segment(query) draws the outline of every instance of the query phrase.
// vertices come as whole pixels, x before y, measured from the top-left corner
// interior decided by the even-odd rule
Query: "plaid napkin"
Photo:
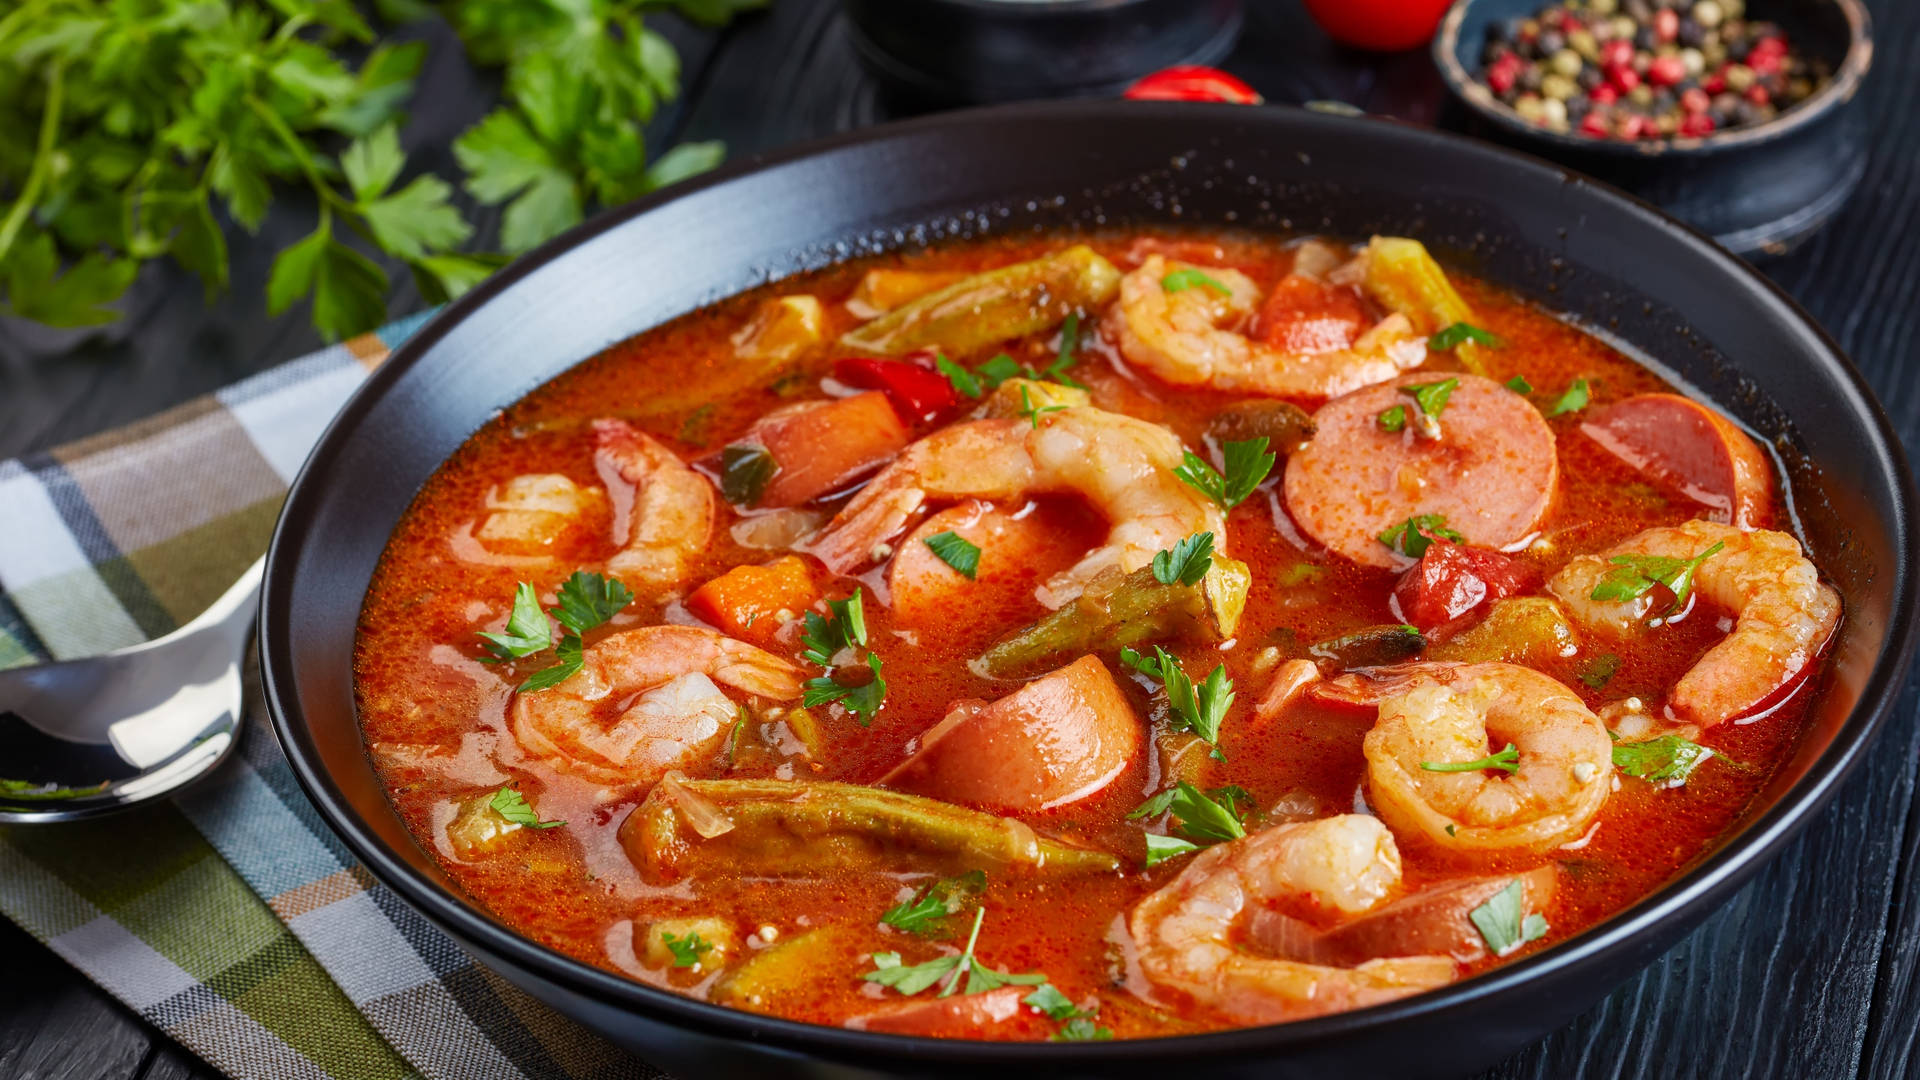
[[[240,754],[181,798],[96,822],[0,828],[0,910],[150,1022],[229,1076],[251,1080],[360,1080],[370,1078],[581,1080],[662,1075],[543,1006],[476,963],[357,864],[302,794],[255,701]],[[159,636],[189,620],[226,589],[265,548],[285,488],[329,420],[370,370],[425,320],[428,313],[282,366],[137,424],[0,467],[0,667],[93,654]]]

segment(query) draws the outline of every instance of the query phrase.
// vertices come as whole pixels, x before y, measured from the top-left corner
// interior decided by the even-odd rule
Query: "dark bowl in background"
[[[1713,243],[1644,205],[1548,164],[1426,129],[1282,108],[1085,101],[981,110],[872,129],[729,166],[598,218],[524,257],[445,309],[372,376],[327,430],[290,490],[270,551],[260,625],[264,685],[276,731],[304,790],[369,871],[489,966],[541,999],[679,1076],[977,1077],[1454,1075],[1489,1064],[1571,1020],[1705,917],[1808,821],[1862,756],[1892,705],[1915,641],[1915,499],[1909,471],[1879,406],[1837,346],[1772,284]],[[1779,453],[1807,542],[1843,598],[1846,614],[1800,740],[1762,793],[1758,810],[1674,880],[1620,913],[1549,949],[1440,990],[1381,1006],[1286,1025],[1120,1043],[1020,1044],[927,1040],[795,1023],[692,1001],[580,962],[522,937],[456,890],[395,814],[369,761],[355,715],[351,659],[362,599],[391,531],[432,471],[503,406],[603,348],[742,289],[852,256],[990,233],[1134,223],[1416,236],[1453,263],[1561,311],[1627,345],[1744,423]]]
[[[1226,56],[1237,39],[1243,20],[1242,0],[842,0],[855,46],[863,64],[890,90],[924,106],[997,103],[1046,98],[1115,95],[1146,73],[1177,64],[1208,64]]]
[[[1748,16],[1782,25],[1796,49],[1826,60],[1834,73],[1827,87],[1763,125],[1719,131],[1702,138],[1673,138],[1630,142],[1554,132],[1526,121],[1479,81],[1487,28],[1499,21],[1534,14],[1546,0],[1458,0],[1443,19],[1432,43],[1433,57],[1470,132],[1551,159],[1636,194],[1704,232],[1739,255],[1780,254],[1815,232],[1843,206],[1865,172],[1869,141],[1862,114],[1851,107],[1873,58],[1871,19],[1860,0],[1748,0]]]

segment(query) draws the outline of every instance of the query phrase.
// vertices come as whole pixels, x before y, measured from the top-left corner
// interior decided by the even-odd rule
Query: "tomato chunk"
[[[846,398],[803,403],[778,410],[761,419],[737,444],[762,446],[772,457],[776,470],[753,503],[761,507],[795,506],[842,488],[891,459],[910,442],[910,434],[883,392],[871,391]]]
[[[1268,345],[1287,353],[1316,353],[1349,348],[1369,324],[1368,313],[1354,289],[1330,285],[1302,274],[1288,274],[1279,281],[1264,301],[1255,324],[1256,336]]]
[[[882,391],[905,423],[929,423],[961,404],[959,393],[948,379],[934,368],[931,358],[915,357],[902,360],[855,357],[846,357],[835,362],[834,378],[852,388]]]
[[[730,636],[764,646],[770,646],[779,627],[809,608],[818,597],[818,589],[804,560],[790,554],[763,565],[741,565],[699,587],[686,599],[687,610]]]
[[[1446,624],[1484,604],[1532,588],[1537,582],[1532,570],[1498,551],[1435,540],[1420,558],[1401,578],[1394,591],[1403,619],[1424,630]]]

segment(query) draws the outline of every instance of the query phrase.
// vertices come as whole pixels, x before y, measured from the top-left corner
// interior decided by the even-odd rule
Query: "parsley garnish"
[[[1437,514],[1424,514],[1414,516],[1380,534],[1378,538],[1385,546],[1411,558],[1420,558],[1427,550],[1434,539],[1443,539],[1458,543],[1464,541],[1463,535],[1445,525],[1445,516]]]
[[[1524,395],[1531,394],[1534,388],[1524,376],[1516,375],[1505,382],[1506,387],[1515,392]]]
[[[1189,782],[1181,780],[1174,787],[1156,794],[1127,815],[1129,821],[1170,813],[1177,824],[1179,834],[1205,845],[1241,838],[1246,835],[1237,804],[1242,801],[1251,802],[1251,796],[1241,788],[1230,786],[1204,793]]]
[[[1458,378],[1448,378],[1435,382],[1401,386],[1399,391],[1412,397],[1424,415],[1436,418],[1440,416],[1445,407],[1450,396],[1459,383]]]
[[[1495,956],[1503,956],[1525,944],[1543,937],[1550,928],[1542,915],[1524,913],[1525,893],[1523,882],[1516,879],[1470,912],[1469,917]]]
[[[1098,1009],[1082,1010],[1069,998],[1050,983],[1042,983],[1037,989],[1022,998],[1022,1002],[1051,1019],[1063,1022],[1062,1027],[1050,1037],[1050,1041],[1079,1041],[1112,1039],[1111,1029],[1095,1026],[1093,1021]]]
[[[1185,451],[1182,465],[1174,470],[1176,476],[1212,499],[1224,509],[1230,509],[1246,499],[1269,474],[1277,461],[1277,455],[1266,452],[1270,441],[1264,436],[1248,440],[1228,442],[1223,445],[1224,476],[1203,459],[1189,451]]]
[[[1490,347],[1498,347],[1503,343],[1498,336],[1466,322],[1455,322],[1432,335],[1428,342],[1429,348],[1435,351],[1445,351],[1453,349],[1468,341]]]
[[[1197,286],[1203,286],[1223,296],[1231,295],[1231,289],[1219,281],[1200,270],[1193,268],[1187,268],[1167,273],[1161,280],[1163,291],[1170,293],[1179,292]]]
[[[1616,743],[1612,749],[1612,764],[1628,774],[1653,782],[1677,787],[1686,783],[1692,771],[1708,759],[1716,756],[1714,751],[1676,735],[1664,735],[1647,741]]]
[[[983,871],[973,870],[959,877],[938,880],[908,900],[896,905],[881,916],[882,923],[910,933],[926,937],[946,937],[944,919],[955,914],[986,888],[986,877]]]
[[[697,932],[691,932],[682,937],[678,937],[670,932],[662,932],[661,939],[674,957],[673,966],[677,968],[691,968],[698,965],[703,954],[713,949],[713,945],[703,940]]]
[[[581,635],[605,623],[634,600],[634,595],[620,582],[595,573],[577,571],[562,584],[557,593],[558,606],[553,610],[554,619],[574,634]]]
[[[1427,771],[1449,773],[1470,772],[1493,768],[1501,769],[1509,773],[1515,773],[1518,769],[1518,752],[1514,744],[1510,742],[1498,753],[1468,762],[1419,762],[1420,768]]]
[[[833,667],[835,656],[844,649],[866,646],[868,638],[864,620],[863,589],[857,586],[851,596],[844,600],[826,602],[830,612],[824,617],[812,611],[805,613],[802,640],[806,648],[801,654],[803,659],[822,667]]]
[[[1159,552],[1152,558],[1151,569],[1156,580],[1163,585],[1181,584],[1190,587],[1199,583],[1212,566],[1214,535],[1211,531],[1191,535],[1177,542],[1173,548]]]
[[[758,444],[745,443],[730,445],[722,449],[720,488],[724,497],[734,505],[751,507],[756,504],[773,478],[779,473],[780,467],[770,450]]]
[[[1113,1038],[1112,1030],[1104,1026],[1097,1026],[1090,1017],[1075,1017],[1063,1024],[1059,1031],[1049,1037],[1049,1041],[1061,1042],[1066,1041],[1107,1041]]]
[[[1162,862],[1199,850],[1201,845],[1175,836],[1147,833],[1145,837],[1146,845],[1146,854],[1143,864],[1144,868],[1150,868]]]
[[[1547,415],[1553,417],[1585,408],[1590,402],[1590,389],[1588,381],[1583,378],[1575,380]]]
[[[1377,420],[1378,424],[1383,430],[1394,433],[1402,431],[1406,426],[1408,414],[1405,405],[1396,404],[1378,414]]]
[[[1009,354],[1002,352],[984,362],[974,373],[985,381],[985,389],[995,389],[1008,379],[1024,375],[1032,376],[1031,370],[1018,363]]]
[[[489,807],[507,821],[518,825],[540,829],[547,829],[566,825],[565,821],[542,821],[535,810],[518,790],[508,786],[498,790],[490,800]]]
[[[981,548],[949,530],[927,537],[922,541],[941,561],[970,580],[976,577]]]
[[[519,582],[516,587],[511,613],[504,632],[478,632],[486,647],[495,655],[481,658],[485,662],[501,662],[505,660],[522,658],[552,647],[552,629],[540,605],[537,592],[531,583]]]
[[[1204,682],[1195,686],[1174,657],[1157,644],[1150,659],[1131,647],[1122,648],[1118,658],[1125,664],[1161,683],[1167,694],[1170,708],[1169,725],[1173,731],[1190,731],[1214,747],[1212,757],[1225,760],[1217,745],[1220,726],[1235,697],[1232,681],[1227,675],[1224,664],[1217,665]]]
[[[1724,548],[1724,542],[1717,542],[1691,559],[1652,555],[1621,555],[1610,558],[1609,562],[1613,567],[1592,591],[1589,598],[1596,601],[1631,601],[1645,594],[1657,584],[1665,587],[1673,593],[1674,599],[1668,610],[1678,609],[1690,595],[1698,568],[1704,561]]]
[[[837,701],[853,715],[862,727],[870,726],[873,718],[882,706],[887,692],[887,683],[881,675],[882,663],[878,655],[869,653],[867,659],[872,675],[871,682],[857,686],[846,685],[837,681],[837,673],[810,679],[804,683],[805,691],[803,705],[808,708]]]
[[[980,398],[984,392],[978,377],[942,354],[936,354],[935,359],[936,370],[946,376],[955,391],[969,398],[976,399]]]
[[[578,635],[566,634],[555,647],[555,653],[559,663],[535,672],[519,685],[518,691],[524,693],[541,691],[556,686],[581,670],[584,664],[584,652],[583,641]]]
[[[1077,362],[1076,352],[1079,340],[1079,316],[1076,312],[1068,314],[1061,330],[1061,343],[1054,362],[1041,373],[1044,377],[1057,383],[1085,391],[1085,386],[1064,373]]]
[[[1595,690],[1603,689],[1620,668],[1621,659],[1617,654],[1606,653],[1593,657],[1578,674],[1578,679]]]
[[[863,976],[864,980],[892,988],[904,995],[913,996],[946,979],[946,983],[937,996],[944,998],[960,991],[963,973],[965,977],[965,994],[981,993],[1007,985],[1041,985],[1048,981],[1043,973],[1010,974],[985,967],[976,959],[975,950],[986,908],[976,908],[976,915],[964,951],[957,955],[944,956],[921,964],[905,966],[896,952],[875,953],[872,958],[877,969]]]
[[[1019,389],[1022,407],[1018,414],[1029,419],[1033,428],[1037,430],[1040,416],[1047,413],[1066,410],[1067,406],[1061,405],[1035,406],[1031,400],[1028,386],[1023,384]]]

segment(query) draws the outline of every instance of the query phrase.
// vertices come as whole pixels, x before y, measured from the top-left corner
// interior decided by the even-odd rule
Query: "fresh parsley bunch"
[[[397,125],[426,52],[423,42],[388,43],[350,0],[12,0],[0,12],[0,293],[10,314],[56,326],[100,325],[120,317],[112,307],[147,261],[166,258],[199,276],[211,296],[228,286],[228,240],[216,209],[248,232],[258,229],[278,191],[306,188],[319,206],[314,231],[279,253],[266,286],[271,313],[311,295],[313,323],[329,339],[371,329],[384,319],[388,274],[369,255],[383,254],[408,265],[425,295],[438,302],[468,290],[504,261],[501,255],[464,251],[474,232],[454,203],[450,179],[421,174],[406,181]],[[455,143],[466,191],[482,204],[507,203],[500,239],[506,255],[517,254],[578,222],[588,206],[625,200],[715,164],[718,144],[685,145],[648,163],[640,131],[659,103],[677,93],[679,61],[669,42],[642,23],[642,13],[670,9],[712,23],[765,0],[446,0],[438,5],[385,0],[381,10],[394,18],[445,16],[477,63],[505,69],[503,103]]]

